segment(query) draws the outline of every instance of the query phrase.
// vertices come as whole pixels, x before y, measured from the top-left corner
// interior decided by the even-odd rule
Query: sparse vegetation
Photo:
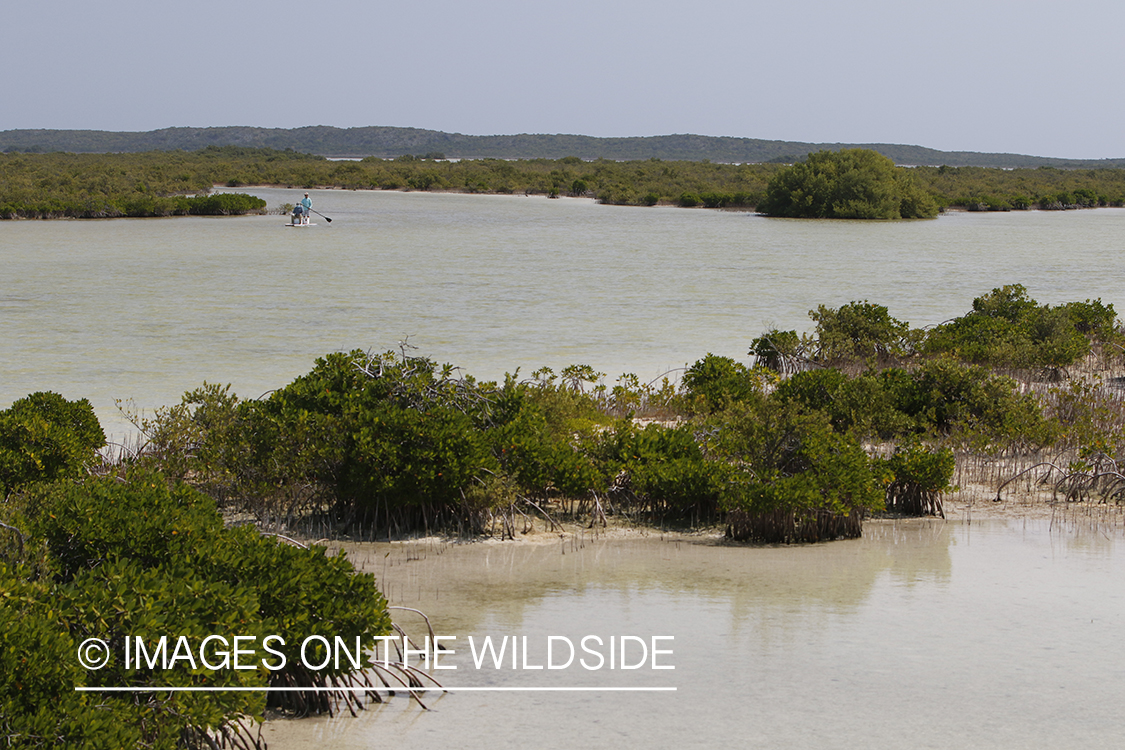
[[[772,215],[876,219],[933,216],[940,207],[960,207],[972,210],[1072,209],[1125,204],[1125,169],[1005,169],[935,167],[899,168],[877,153],[860,149],[816,153],[789,167],[774,162],[727,164],[704,161],[541,159],[510,160],[486,158],[445,161],[437,151],[388,159],[368,157],[358,161],[335,161],[290,150],[211,146],[198,151],[152,151],[137,153],[92,154],[15,152],[0,154],[0,218],[114,217],[244,213],[263,210],[256,198],[206,195],[215,184],[233,188],[261,185],[313,188],[407,190],[590,197],[606,204],[756,209]]]

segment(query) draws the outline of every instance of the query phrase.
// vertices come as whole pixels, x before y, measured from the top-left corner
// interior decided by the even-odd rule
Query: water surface
[[[231,383],[238,394],[252,399],[309,370],[315,358],[339,349],[393,349],[407,336],[417,352],[491,380],[519,367],[523,376],[544,365],[590,364],[613,380],[626,371],[647,380],[713,352],[745,361],[750,341],[769,326],[810,330],[809,309],[864,299],[889,306],[892,314],[917,326],[941,322],[969,310],[972,298],[998,285],[1022,281],[1042,303],[1097,297],[1121,305],[1125,210],[946,215],[932,221],[885,223],[768,219],[743,212],[602,206],[585,199],[383,192],[317,191],[314,207],[334,219],[309,229],[286,229],[281,216],[0,223],[0,408],[35,390],[51,389],[71,398],[88,397],[110,429],[120,428],[113,399],[133,399],[143,409],[171,403],[204,381]],[[299,191],[259,190],[271,206],[294,199]]]
[[[452,693],[434,700],[428,713],[399,697],[354,719],[285,721],[266,724],[269,741],[278,750],[319,746],[411,748],[588,747],[593,748],[739,746],[759,748],[998,748],[1117,747],[1125,730],[1125,718],[1114,706],[1125,693],[1125,664],[1118,645],[1125,620],[1125,564],[1118,527],[1074,528],[1047,520],[869,522],[861,540],[795,547],[722,546],[711,540],[660,538],[539,544],[365,545],[352,549],[353,558],[377,574],[392,603],[424,609],[440,633],[458,635],[461,650],[467,635],[528,635],[533,643],[555,633],[577,640],[584,634],[674,635],[674,670],[625,672],[476,670],[463,650],[449,660],[460,668],[438,675],[448,685],[676,686],[676,693]]]
[[[407,336],[423,355],[460,365],[478,378],[586,362],[610,376],[633,371],[646,380],[712,352],[744,360],[751,339],[768,326],[809,330],[808,309],[868,298],[918,327],[964,314],[974,297],[1002,284],[1022,282],[1041,303],[1097,298],[1122,305],[1125,210],[945,215],[934,221],[889,223],[780,221],[738,212],[614,207],[568,199],[318,191],[314,206],[335,220],[307,230],[284,229],[282,216],[0,223],[0,408],[37,389],[90,398],[110,432],[125,430],[113,399],[134,399],[143,410],[170,403],[204,381],[230,383],[241,396],[253,398],[309,370],[315,358],[336,350],[393,348]],[[661,746],[1026,748],[1118,746],[1125,727],[1118,705],[1125,689],[1119,638],[1125,621],[1121,528],[1074,530],[1039,521],[869,523],[861,540],[803,547],[725,547],[700,539],[356,549],[355,555],[376,573],[393,603],[425,608],[446,633],[467,635],[675,636],[674,672],[551,673],[565,684],[676,686],[676,693],[457,693],[439,699],[427,713],[400,699],[356,719],[272,723],[268,731],[274,747],[593,747]],[[490,673],[456,671],[456,684],[526,685],[548,679],[541,673]],[[272,205],[294,200],[298,191],[254,190]]]

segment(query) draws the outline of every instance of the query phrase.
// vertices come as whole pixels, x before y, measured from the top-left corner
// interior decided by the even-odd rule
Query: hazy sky
[[[613,136],[689,133],[819,142],[883,142],[916,144],[947,150],[998,151],[1075,158],[1125,157],[1125,101],[1117,84],[1125,65],[1125,1],[1106,0],[1066,3],[1031,0],[852,0],[695,0],[555,0],[326,0],[299,3],[288,0],[195,0],[186,4],[135,0],[9,2],[0,21],[0,62],[7,74],[0,106],[0,128],[147,130],[171,126],[407,126],[473,134],[560,133]]]

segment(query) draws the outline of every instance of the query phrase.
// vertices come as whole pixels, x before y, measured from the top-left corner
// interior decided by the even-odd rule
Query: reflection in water
[[[774,607],[843,612],[862,605],[879,574],[890,569],[894,577],[935,581],[949,577],[948,525],[937,520],[872,522],[863,539],[808,546],[753,547],[729,544],[709,536],[662,536],[654,534],[625,539],[591,535],[552,543],[510,544],[377,543],[347,545],[349,556],[359,565],[378,576],[389,599],[399,605],[424,607],[443,617],[452,617],[470,633],[485,619],[506,627],[520,627],[525,610],[541,606],[543,599],[595,595],[633,596],[637,593],[728,604],[733,627],[741,629],[746,618],[760,618]]]
[[[422,712],[400,697],[355,719],[270,722],[266,731],[276,748],[343,747],[479,748],[577,745],[582,747],[740,745],[752,747],[997,747],[1113,746],[1125,728],[1125,720],[1090,697],[1120,695],[1125,688],[1125,673],[1115,655],[1125,616],[1119,527],[1081,528],[1044,519],[959,522],[916,520],[869,522],[862,539],[799,547],[733,547],[702,537],[587,538],[554,542],[447,545],[431,542],[354,546],[351,555],[380,578],[393,603],[422,608],[431,616],[439,633],[459,636],[442,681],[455,686],[675,686],[676,693],[453,693],[436,699],[431,712]],[[468,653],[467,636],[528,636],[532,645],[558,634],[577,640],[586,635],[674,635],[674,671],[476,670]]]

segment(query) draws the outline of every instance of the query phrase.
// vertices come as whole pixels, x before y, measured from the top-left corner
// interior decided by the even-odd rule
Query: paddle
[[[328,223],[332,223],[332,219],[310,208],[309,210],[313,213],[315,213],[323,218],[325,218]]]

